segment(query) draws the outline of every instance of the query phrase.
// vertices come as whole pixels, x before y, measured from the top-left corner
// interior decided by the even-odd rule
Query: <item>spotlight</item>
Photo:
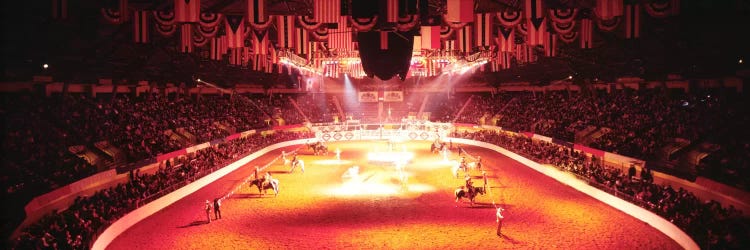
[[[201,82],[203,81],[199,78],[197,78],[196,80],[197,82]]]
[[[743,59],[739,59],[738,62],[739,64],[743,64]],[[46,65],[46,64],[45,63],[45,65]]]
[[[44,69],[48,69],[49,67],[49,65],[45,63],[45,64],[42,65],[43,70]],[[740,62],[741,64],[741,59]]]
[[[572,79],[573,77],[574,76],[570,75],[569,74],[568,79]]]

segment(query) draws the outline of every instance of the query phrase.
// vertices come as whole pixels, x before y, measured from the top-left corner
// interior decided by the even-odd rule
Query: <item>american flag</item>
[[[623,0],[596,0],[596,6],[594,11],[597,17],[601,19],[610,19],[614,17],[623,15]]]
[[[636,38],[640,37],[640,18],[641,8],[640,4],[630,4],[625,6],[625,37],[628,39]]]
[[[264,23],[268,21],[265,7],[265,0],[247,0],[247,21],[255,23]]]
[[[341,14],[341,4],[340,0],[315,0],[314,7],[314,21],[322,23],[337,23]]]
[[[421,32],[422,42],[421,47],[424,49],[440,49],[440,26],[421,26]]]
[[[150,12],[148,11],[140,10],[134,12],[133,24],[134,28],[133,33],[133,38],[135,43],[148,43],[148,35],[149,28],[148,19]]]
[[[476,46],[487,47],[491,46],[492,42],[492,13],[477,13],[475,23],[476,31],[475,29],[476,41]]]
[[[447,0],[447,6],[446,20],[452,22],[472,22],[474,17],[474,0]]]
[[[180,51],[184,53],[189,53],[193,51],[192,30],[192,25],[188,23],[184,23],[182,24],[181,25],[181,31],[180,36],[181,34],[180,47]]]
[[[290,48],[294,47],[295,24],[295,16],[277,16],[277,22],[276,20],[277,28],[277,33],[278,37],[277,38],[279,48]]]
[[[593,29],[592,20],[590,19],[582,19],[581,21],[580,34],[580,47],[583,48],[592,48]]]
[[[472,43],[471,38],[472,40],[471,32],[472,28],[471,25],[467,25],[457,31],[458,50],[465,53],[470,53],[472,50]]]

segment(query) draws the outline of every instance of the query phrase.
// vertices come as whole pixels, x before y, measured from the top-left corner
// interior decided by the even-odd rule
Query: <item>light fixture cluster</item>
[[[411,59],[408,77],[424,77],[437,76],[441,74],[463,74],[491,61],[492,57],[492,51],[483,51],[465,56],[459,53],[415,53]],[[279,51],[279,61],[283,64],[299,70],[303,75],[333,77],[335,78],[345,74],[350,77],[355,78],[362,78],[367,76],[362,69],[362,63],[360,58],[355,55],[339,55],[331,57],[321,58],[307,59],[287,51]]]

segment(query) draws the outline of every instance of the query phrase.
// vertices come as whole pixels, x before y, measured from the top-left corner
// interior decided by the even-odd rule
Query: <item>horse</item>
[[[438,153],[443,151],[445,148],[445,143],[441,143],[436,141],[431,144],[430,152],[434,154],[434,153]]]
[[[314,150],[313,151],[314,155],[325,154],[326,156],[328,152],[328,148],[321,142],[316,142],[314,143],[307,143],[308,149]]]
[[[485,193],[485,188],[481,187],[471,187],[471,192],[467,192],[462,186],[461,188],[457,188],[454,192],[456,198],[455,202],[458,202],[461,198],[465,198],[469,199],[471,205],[473,206],[474,202],[474,200],[478,194],[484,195]]]
[[[250,187],[255,186],[257,186],[259,191],[262,195],[265,195],[268,189],[273,189],[275,193],[275,197],[276,195],[277,197],[279,190],[278,186],[279,182],[277,179],[273,179],[273,178],[268,182],[265,181],[265,178],[258,178],[251,181],[250,181],[249,185]]]
[[[306,172],[304,167],[305,165],[303,160],[299,159],[296,160],[291,162],[290,164],[291,168],[289,172],[292,173],[295,169],[295,168],[299,166],[301,169],[302,173]]]

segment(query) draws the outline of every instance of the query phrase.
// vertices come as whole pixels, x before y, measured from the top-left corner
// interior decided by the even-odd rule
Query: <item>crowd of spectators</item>
[[[320,94],[310,93],[312,94],[301,95],[297,96],[296,100],[297,104],[305,115],[307,116],[311,123],[326,123],[333,122],[335,117],[339,116],[338,110],[333,100],[334,96],[329,96],[324,94]],[[343,117],[339,117],[339,121],[343,121]]]
[[[484,118],[484,124],[496,125],[510,131],[528,131],[569,142],[575,142],[577,133],[589,127],[599,128],[600,133],[584,143],[589,147],[645,160],[670,160],[668,155],[660,150],[678,140],[697,142],[706,141],[721,145],[723,149],[707,159],[699,166],[698,173],[747,190],[750,186],[736,177],[748,172],[747,159],[746,143],[732,141],[749,123],[750,115],[742,108],[748,104],[741,95],[730,91],[706,91],[698,89],[688,93],[682,90],[658,89],[630,89],[614,90],[610,93],[599,91],[584,93],[568,91],[528,92],[501,93],[493,96],[475,95],[456,122],[480,124]],[[460,106],[466,99],[455,98],[453,104],[441,105],[444,111],[455,112],[456,108],[446,108]],[[490,114],[499,118],[496,124],[491,124]],[[684,171],[693,172],[690,165]]]
[[[61,211],[55,211],[24,230],[15,241],[14,249],[88,249],[100,232],[109,225],[137,207],[208,174],[241,157],[274,143],[313,136],[309,133],[292,133],[278,132],[265,136],[258,133],[249,136],[229,141],[195,152],[166,163],[153,174],[143,174],[136,171],[131,173],[129,181],[100,191],[88,197],[78,197],[68,209]]]
[[[703,201],[690,192],[681,188],[675,190],[671,186],[654,183],[651,171],[645,168],[641,171],[640,177],[636,175],[634,166],[626,172],[618,168],[610,168],[603,165],[600,160],[575,151],[567,147],[543,141],[533,140],[523,135],[489,131],[453,133],[452,136],[492,143],[542,163],[550,164],[562,170],[573,173],[591,185],[626,199],[659,215],[676,225],[691,236],[702,248],[711,249],[740,249],[749,243],[747,236],[750,231],[747,227],[748,223],[740,211],[731,206],[723,207],[716,201]]]

